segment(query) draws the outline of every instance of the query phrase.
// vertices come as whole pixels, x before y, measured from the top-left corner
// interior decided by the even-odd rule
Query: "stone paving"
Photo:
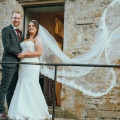
[[[60,118],[55,118],[55,120],[74,120],[76,119],[72,119]]]

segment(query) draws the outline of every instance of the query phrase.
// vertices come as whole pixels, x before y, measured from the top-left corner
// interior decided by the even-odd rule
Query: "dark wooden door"
[[[52,99],[51,92],[52,94],[51,85],[50,87],[51,80],[50,79],[46,77],[40,76],[39,79],[40,85],[46,100],[46,101],[49,107],[50,106],[52,105]]]
[[[48,106],[51,106],[52,105],[53,93],[53,87],[54,81],[46,77],[42,76],[39,77],[39,82],[44,95]],[[55,101],[56,100],[55,104],[56,102],[56,106],[60,106],[60,99],[61,85],[60,83],[56,83],[56,93],[55,91],[56,96],[55,99],[56,97]]]

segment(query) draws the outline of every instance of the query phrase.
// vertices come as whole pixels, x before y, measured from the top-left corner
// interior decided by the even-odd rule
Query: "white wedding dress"
[[[13,120],[40,120],[49,119],[50,117],[48,110],[48,106],[47,105],[43,94],[39,83],[39,76],[40,66],[38,65],[32,65],[26,64],[28,65],[22,64],[20,64],[19,69],[19,76],[18,81],[10,106],[8,113],[9,118]],[[34,43],[31,41],[26,41],[28,42],[23,42],[20,44],[23,51],[23,52],[27,50],[34,51],[35,51],[35,43]],[[20,61],[22,62],[39,62],[38,56],[33,58],[25,58]]]

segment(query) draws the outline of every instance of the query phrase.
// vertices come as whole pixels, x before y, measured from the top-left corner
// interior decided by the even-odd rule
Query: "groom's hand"
[[[24,53],[19,53],[18,56],[19,59],[22,59],[26,57],[26,54]]]

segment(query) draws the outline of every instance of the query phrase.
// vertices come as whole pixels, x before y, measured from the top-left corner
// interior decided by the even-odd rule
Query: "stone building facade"
[[[95,34],[97,30],[99,20],[102,14],[105,9],[112,1],[113,0],[0,0],[0,30],[7,25],[11,24],[10,23],[11,12],[15,9],[19,9],[23,14],[23,21],[25,21],[25,9],[23,8],[32,7],[30,8],[35,7],[51,5],[56,5],[63,4],[64,8],[64,33],[63,46],[63,50],[66,54],[72,58],[78,54],[82,54],[86,52],[90,47],[92,44],[94,40]],[[60,117],[64,118],[80,120],[120,120],[120,81],[119,83],[120,79],[119,80],[120,75],[118,70],[116,70],[117,77],[117,83],[115,86],[108,94],[98,98],[91,97],[84,94],[78,90],[75,89],[65,85],[62,85],[62,88],[60,92],[60,107],[56,107],[56,117]],[[81,43],[78,49],[71,49],[71,45],[72,47],[73,48],[77,45],[77,42]],[[2,44],[0,39],[0,55],[2,54]],[[82,41],[78,41],[78,38],[81,33],[82,35]],[[110,18],[114,17],[114,12],[110,14],[110,10],[109,12]],[[23,29],[24,29],[24,22],[19,26]],[[112,18],[110,23],[114,22]],[[120,8],[115,8],[119,10],[116,11],[120,11]],[[0,34],[0,38],[1,38],[1,32]],[[101,74],[102,77],[102,71],[100,74]]]

